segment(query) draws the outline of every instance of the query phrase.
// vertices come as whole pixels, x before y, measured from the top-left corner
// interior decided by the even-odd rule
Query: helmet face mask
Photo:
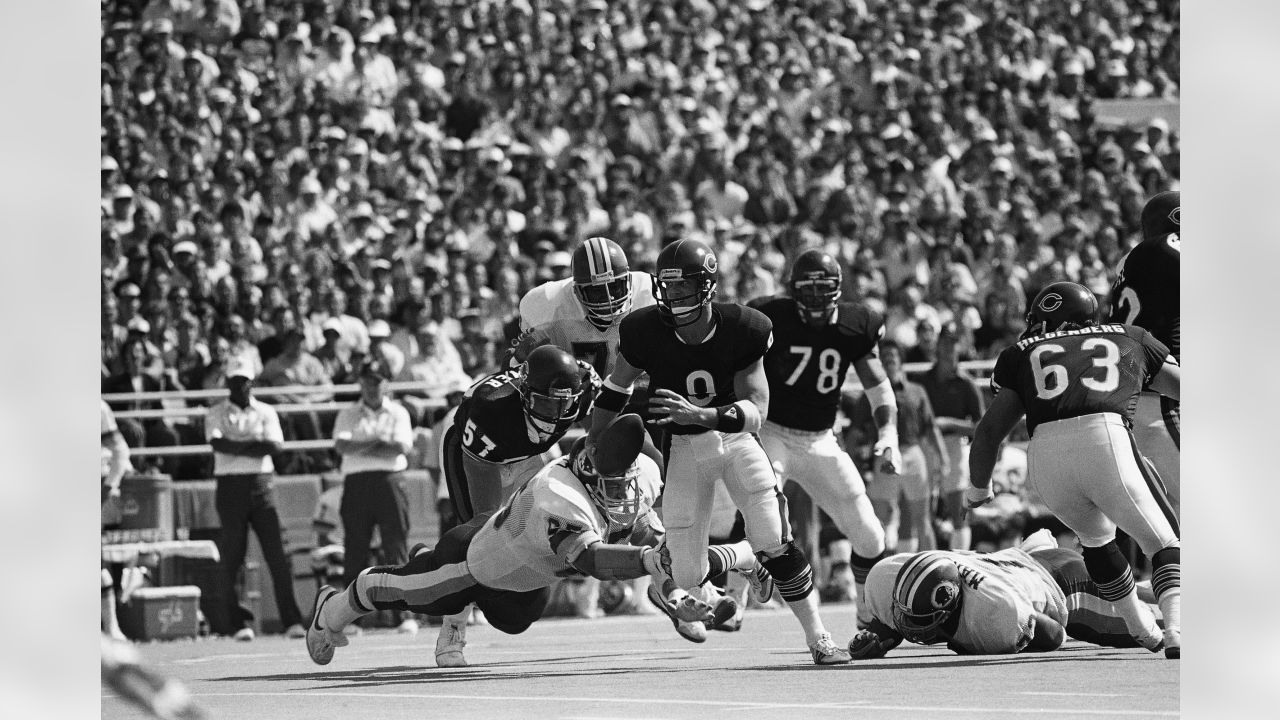
[[[842,284],[842,272],[837,262],[827,253],[818,249],[812,249],[800,255],[795,262],[790,275],[789,288],[792,297],[797,303],[801,318],[812,326],[822,326],[829,322],[838,305]]]
[[[521,399],[526,418],[534,428],[545,434],[554,434],[566,431],[576,419],[581,407],[583,392],[581,373],[571,355],[556,347],[547,345],[534,350],[519,371],[516,387]]]
[[[620,320],[632,307],[632,287],[628,262],[620,246],[612,240],[602,237],[593,237],[585,241],[573,252],[572,263],[574,291],[583,307],[587,320],[601,330],[606,329]]]
[[[627,527],[634,525],[639,516],[641,508],[638,479],[640,473],[638,465],[634,463],[625,470],[622,475],[610,476],[600,474],[595,468],[584,446],[575,453],[570,466],[575,475],[583,484],[589,496],[607,520],[614,526]]]
[[[664,247],[657,260],[657,271],[653,279],[653,293],[660,317],[670,327],[682,327],[698,322],[709,307],[716,293],[718,262],[712,250],[701,242],[693,240],[681,240]]]
[[[893,620],[898,631],[909,641],[921,644],[930,644],[947,639],[941,629],[961,608],[962,598],[960,570],[953,561],[938,552],[924,552],[915,556],[900,569],[895,581],[893,597]]]

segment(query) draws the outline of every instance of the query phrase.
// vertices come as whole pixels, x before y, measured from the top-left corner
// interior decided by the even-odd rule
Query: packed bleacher
[[[1178,2],[1137,1],[767,0],[507,0],[496,2],[377,0],[110,0],[101,13],[102,387],[104,394],[225,388],[227,367],[238,358],[254,366],[260,386],[314,386],[277,402],[327,402],[371,354],[385,358],[401,381],[422,382],[424,396],[440,399],[495,368],[516,329],[518,300],[531,286],[569,274],[569,254],[580,240],[602,234],[621,243],[634,269],[647,270],[664,244],[684,236],[708,241],[721,257],[719,299],[743,301],[781,291],[789,261],[806,248],[824,246],[844,263],[845,295],[885,313],[887,335],[907,349],[907,362],[930,361],[940,328],[957,327],[964,359],[988,359],[1021,333],[1027,300],[1047,283],[1066,278],[1084,284],[1104,301],[1118,262],[1134,241],[1144,199],[1179,184],[1179,133],[1167,119],[1113,120],[1104,109],[1117,102],[1177,103],[1179,83]],[[129,447],[202,444],[199,416],[120,419]],[[282,415],[289,441],[329,438],[331,412]],[[179,479],[209,477],[206,457],[135,458]],[[292,472],[332,469],[324,453],[298,453]],[[162,408],[173,400],[113,401],[116,411]]]

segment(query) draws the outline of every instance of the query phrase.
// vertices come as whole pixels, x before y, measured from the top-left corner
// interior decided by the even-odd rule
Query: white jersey
[[[572,277],[560,280],[547,282],[531,289],[521,299],[519,308],[520,320],[522,330],[528,330],[555,320],[566,319],[578,319],[585,320],[586,315],[585,310],[574,291]],[[648,306],[654,304],[652,289],[652,276],[644,272],[630,271],[632,295],[632,310]]]
[[[467,552],[468,570],[477,581],[491,588],[524,592],[550,586],[559,579],[577,573],[571,566],[583,551],[596,542],[624,542],[634,529],[647,525],[660,532],[662,527],[652,509],[660,491],[661,481],[657,464],[646,455],[637,458],[640,468],[638,487],[642,511],[634,526],[620,526],[609,523],[588,495],[584,486],[570,470],[568,457],[550,463],[517,490],[474,536]]]
[[[1066,598],[1059,586],[1040,564],[1020,548],[1010,548],[992,553],[940,551],[958,565],[963,581],[960,620],[953,642],[976,654],[1018,653],[1028,644],[1035,631],[1034,614],[1042,613],[1064,625],[1067,621]],[[867,601],[873,617],[893,628],[893,591],[898,572],[915,554],[899,553],[879,561],[870,571],[866,584]]]
[[[618,350],[620,323],[615,323],[601,331],[586,318],[585,311],[574,291],[571,278],[542,284],[526,293],[520,304],[522,334],[515,344],[514,360],[521,363],[534,348],[549,344],[560,348],[592,366],[603,379],[611,373]],[[650,275],[632,271],[631,275],[632,289],[632,310],[654,305]]]

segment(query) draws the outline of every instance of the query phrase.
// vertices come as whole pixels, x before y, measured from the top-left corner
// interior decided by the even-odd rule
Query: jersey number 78
[[[827,394],[837,389],[841,383],[839,375],[841,360],[839,352],[832,348],[825,348],[818,355],[817,364],[818,372],[816,384],[816,389],[823,394]],[[814,348],[809,346],[799,346],[793,345],[788,348],[790,353],[801,356],[794,370],[785,382],[789,386],[794,386],[803,373],[813,355]]]

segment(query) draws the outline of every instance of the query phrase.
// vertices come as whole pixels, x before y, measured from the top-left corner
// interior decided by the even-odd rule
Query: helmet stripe
[[[599,255],[599,265],[603,273],[607,274],[611,277],[613,271],[609,249],[603,238],[596,238],[592,246]]]
[[[904,604],[910,606],[922,582],[934,568],[949,562],[946,557],[934,552],[925,552],[913,558],[900,570],[896,589],[899,600]]]
[[[604,238],[595,237],[587,239],[585,246],[589,274],[593,280],[603,276],[611,278],[613,270],[609,249]]]

